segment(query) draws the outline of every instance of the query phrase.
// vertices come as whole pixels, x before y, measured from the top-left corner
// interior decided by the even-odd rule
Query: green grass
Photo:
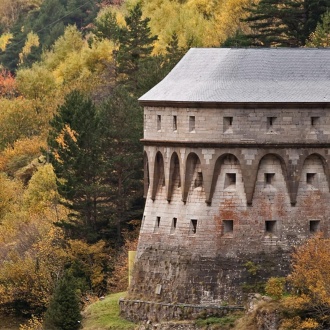
[[[126,292],[122,292],[107,296],[104,300],[94,303],[87,307],[83,313],[83,330],[131,330],[135,328],[136,324],[128,321],[124,319],[119,316],[119,306],[118,302],[121,297],[125,296]]]
[[[218,317],[211,317],[204,319],[200,319],[196,320],[195,324],[199,327],[203,328],[207,327],[207,329],[221,329],[225,330],[226,329],[230,329],[234,328],[235,323],[238,318],[242,317],[242,313],[237,312],[239,313],[234,313],[220,318]]]

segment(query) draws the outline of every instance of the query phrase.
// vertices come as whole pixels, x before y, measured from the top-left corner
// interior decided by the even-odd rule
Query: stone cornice
[[[250,140],[244,140],[240,142],[224,142],[192,141],[181,141],[157,140],[141,139],[142,144],[146,146],[169,146],[174,147],[197,148],[265,148],[269,149],[276,148],[330,148],[330,143],[322,142],[300,143],[282,143],[270,142],[272,143],[264,142],[257,142]]]

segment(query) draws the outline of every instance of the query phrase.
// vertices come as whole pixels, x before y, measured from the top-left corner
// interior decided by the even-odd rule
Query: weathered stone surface
[[[325,237],[329,237],[330,199],[329,185],[330,181],[330,115],[328,103],[320,104],[307,103],[297,104],[256,103],[252,104],[240,104],[222,105],[217,108],[205,104],[199,109],[195,105],[145,106],[144,156],[146,205],[140,235],[133,280],[129,292],[129,298],[156,302],[210,305],[243,304],[249,292],[257,291],[270,276],[285,276],[289,270],[289,258],[293,247],[301,243],[318,231],[322,231]]]

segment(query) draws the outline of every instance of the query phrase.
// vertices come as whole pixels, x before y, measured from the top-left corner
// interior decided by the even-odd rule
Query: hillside
[[[250,46],[284,46],[289,38],[296,46],[329,46],[329,0],[321,6],[315,6],[315,1],[309,0],[307,7],[312,20],[304,21],[299,14],[305,2],[293,8],[288,1],[284,7],[278,2],[269,3],[265,0],[151,0],[147,1],[127,0],[99,0],[95,1],[75,0],[2,0],[0,4],[0,291],[0,308],[4,314],[27,318],[34,316],[43,318],[55,292],[64,278],[70,278],[69,292],[74,291],[80,300],[70,305],[79,309],[84,299],[91,299],[126,289],[126,252],[135,248],[144,205],[143,194],[143,155],[140,140],[143,135],[143,111],[136,100],[162,79],[175,65],[190,47]],[[297,23],[305,32],[293,41],[291,28],[286,21],[281,21],[282,31],[277,35],[277,21],[268,23],[271,34],[260,28],[259,12],[270,15],[266,9],[286,10],[289,19],[299,17]]]

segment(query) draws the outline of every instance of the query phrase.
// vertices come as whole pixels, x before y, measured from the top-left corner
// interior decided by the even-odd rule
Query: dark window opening
[[[311,117],[311,126],[316,127],[318,127],[320,122],[320,117]]]
[[[320,221],[318,220],[311,220],[310,223],[310,232],[313,233],[318,232],[320,229]]]
[[[190,231],[192,234],[196,234],[197,228],[197,220],[193,219],[191,221]]]
[[[306,173],[306,180],[307,184],[311,184],[315,183],[316,177],[316,173]]]
[[[226,132],[232,128],[233,121],[233,117],[223,117],[223,131]]]
[[[273,128],[273,126],[275,122],[277,117],[267,117],[267,129],[269,129]]]
[[[172,235],[175,231],[177,226],[177,218],[173,218],[172,220],[171,233]]]
[[[157,115],[157,130],[160,131],[161,129],[161,115]]]
[[[189,131],[191,132],[195,131],[195,116],[189,116]]]
[[[236,173],[226,173],[225,178],[225,188],[231,187],[235,187],[236,183]]]
[[[265,173],[265,184],[269,185],[272,184],[273,184],[275,175],[275,173]]]
[[[177,115],[173,116],[173,131],[177,131],[177,116],[175,116]]]
[[[198,171],[197,174],[194,184],[195,188],[200,187],[202,186],[203,182],[203,176],[201,171]]]
[[[223,228],[224,234],[226,234],[233,233],[233,220],[223,220]]]
[[[265,221],[265,232],[268,234],[274,234],[276,231],[276,221],[272,220],[268,220],[270,221]]]
[[[161,217],[157,216],[156,218],[155,229],[154,227],[154,232],[158,232],[159,230]]]

